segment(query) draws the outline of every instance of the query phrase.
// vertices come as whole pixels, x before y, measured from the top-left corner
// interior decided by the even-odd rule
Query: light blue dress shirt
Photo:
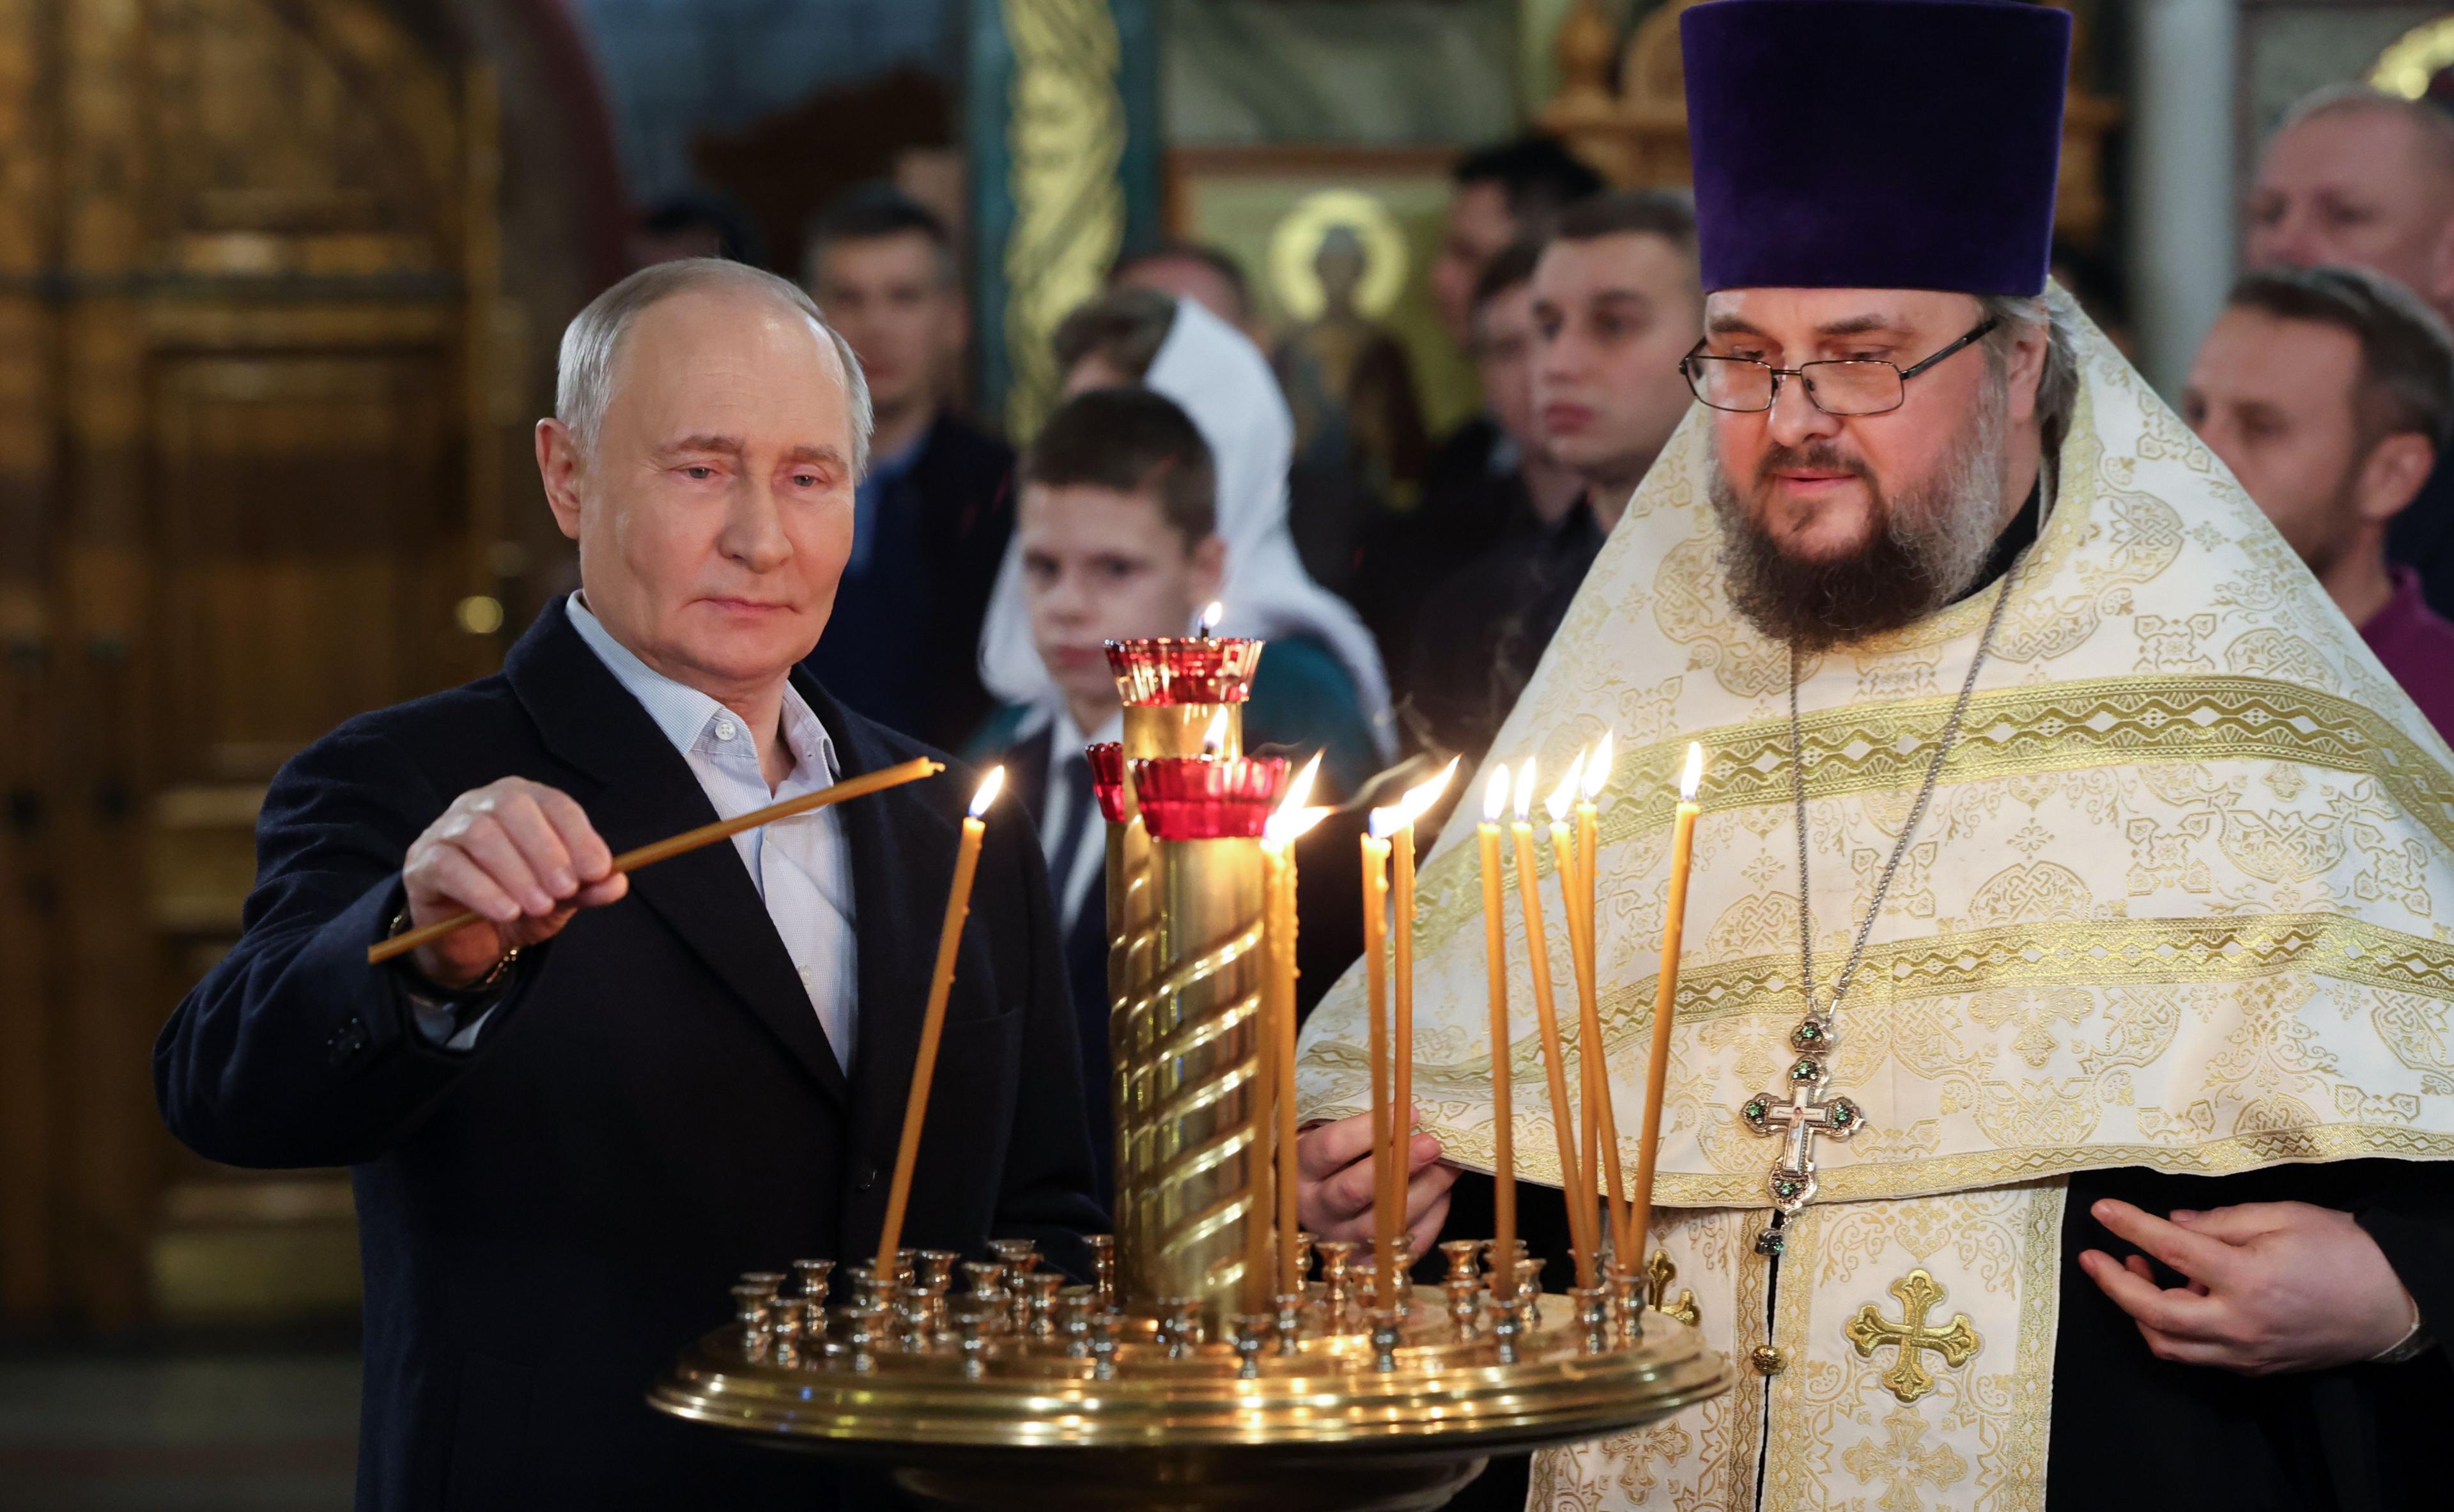
[[[732,840],[795,967],[839,1064],[849,1070],[855,1047],[856,985],[855,913],[848,845],[837,812],[829,806],[739,834]],[[756,738],[744,720],[712,697],[654,671],[614,639],[574,592],[568,601],[569,617],[578,634],[682,756],[719,817],[727,818],[834,784],[838,767],[831,737],[810,706],[788,682],[783,692],[780,733],[796,764],[781,783],[770,789],[761,771]]]

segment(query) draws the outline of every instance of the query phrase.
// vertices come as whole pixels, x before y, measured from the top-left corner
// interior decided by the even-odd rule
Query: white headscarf
[[[1308,577],[1287,529],[1287,476],[1294,438],[1293,419],[1264,355],[1241,333],[1190,299],[1177,299],[1173,323],[1146,375],[1145,385],[1183,408],[1213,453],[1217,483],[1217,530],[1225,545],[1220,634],[1270,638],[1307,634],[1325,643],[1345,669],[1384,759],[1396,751],[1388,685],[1376,642],[1351,606]],[[1018,537],[1007,550],[983,623],[978,661],[984,684],[1004,701],[1051,707],[1059,697],[1032,641],[1022,590]]]

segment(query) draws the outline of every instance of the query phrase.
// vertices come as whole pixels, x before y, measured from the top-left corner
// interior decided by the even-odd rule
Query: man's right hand
[[[578,909],[610,903],[627,895],[628,877],[611,871],[612,854],[576,802],[557,790],[520,777],[507,777],[460,795],[409,849],[403,870],[412,928],[473,910],[482,919],[414,951],[410,959],[417,972],[437,986],[456,990],[479,980],[509,950],[538,944],[559,933]]]

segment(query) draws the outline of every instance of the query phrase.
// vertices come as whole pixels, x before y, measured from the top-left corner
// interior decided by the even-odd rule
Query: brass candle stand
[[[1239,715],[1260,643],[1204,639],[1111,644],[1127,708],[1123,742],[1090,754],[1108,832],[1112,1085],[1116,1138],[1116,1234],[1093,1239],[1094,1280],[1076,1285],[1019,1241],[996,1240],[988,1259],[903,1250],[890,1275],[801,1260],[791,1276],[753,1273],[734,1287],[734,1320],[691,1345],[649,1396],[655,1409],[770,1442],[887,1466],[907,1491],[965,1505],[1354,1512],[1438,1507],[1497,1453],[1579,1441],[1655,1421],[1728,1388],[1729,1367],[1688,1325],[1645,1307],[1639,1277],[1562,1297],[1537,1295],[1539,1263],[1464,1240],[1446,1243],[1443,1283],[1400,1288],[1398,1307],[1377,1311],[1366,1246],[1298,1241],[1299,1287],[1274,1286],[1280,1237],[1272,1231],[1269,1058],[1262,1029],[1264,895],[1258,825],[1284,764],[1242,759]]]

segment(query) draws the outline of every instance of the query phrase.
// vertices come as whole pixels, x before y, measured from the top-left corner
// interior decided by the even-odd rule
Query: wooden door
[[[264,784],[288,756],[351,715],[463,680],[497,663],[502,617],[486,548],[499,537],[502,458],[521,408],[490,397],[486,365],[497,329],[493,100],[484,73],[400,26],[378,0],[0,0],[0,1309],[18,1320],[68,1313],[92,1323],[296,1314],[353,1303],[356,1277],[346,1179],[338,1173],[238,1174],[186,1156],[162,1133],[150,1086],[150,1046],[171,1006],[233,937],[252,872],[251,825]]]

